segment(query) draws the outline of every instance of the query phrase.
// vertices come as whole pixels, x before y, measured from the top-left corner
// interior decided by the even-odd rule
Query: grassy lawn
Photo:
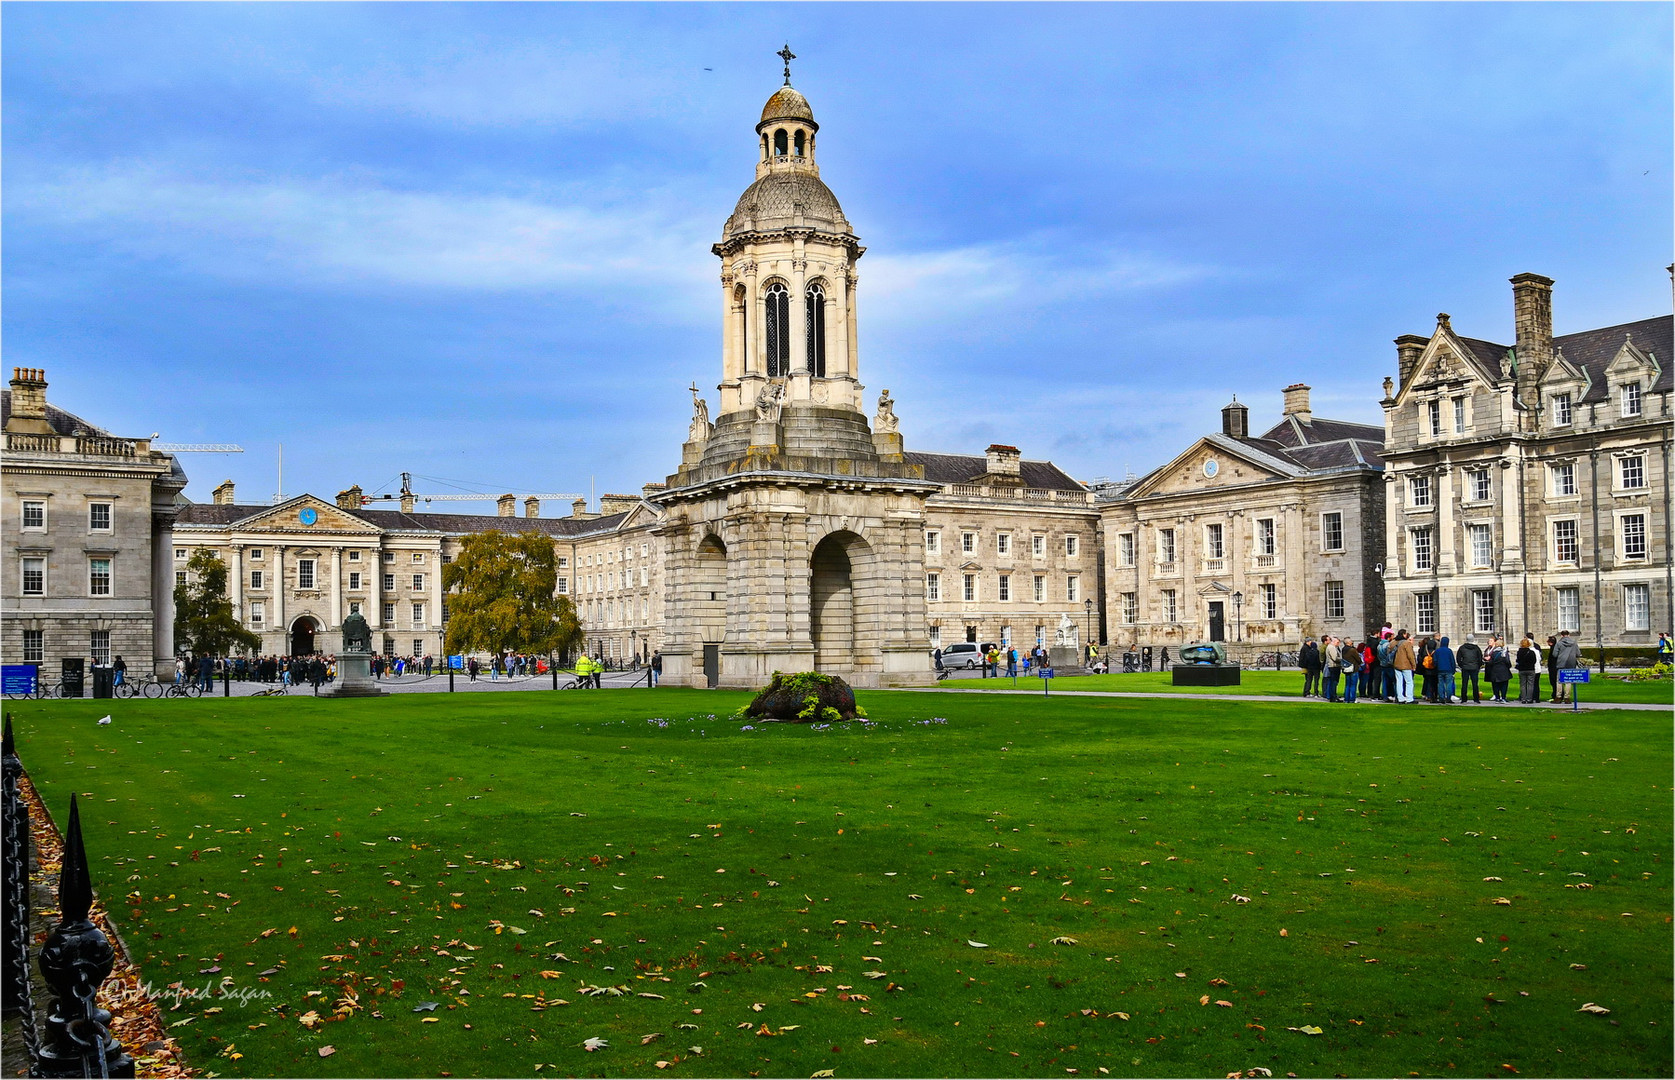
[[[1303,684],[1302,672],[1289,670],[1279,672],[1247,669],[1241,673],[1241,684],[1237,686],[1207,687],[1175,687],[1168,672],[1096,675],[1061,676],[1053,678],[1051,690],[1071,690],[1166,693],[1218,694],[1300,697]],[[1602,677],[1595,671],[1594,681],[1581,687],[1581,702],[1675,704],[1675,684],[1668,680],[1631,683],[1612,677]],[[939,685],[949,688],[970,689],[1013,689],[1012,679],[950,678]],[[1040,692],[1042,679],[1019,674],[1017,688]],[[1544,670],[1541,685],[1544,696],[1551,696],[1547,676]],[[1489,686],[1485,681],[1482,694],[1486,700],[1491,695]],[[1510,696],[1516,698],[1517,684],[1515,679],[1510,688]]]
[[[226,1076],[529,1075],[666,1075],[861,1076],[1217,1076],[1258,1065],[1281,1075],[1669,1075],[1671,1068],[1671,730],[1667,714],[1421,709],[1322,710],[1291,705],[864,692],[872,725],[742,728],[725,717],[742,695],[663,690],[596,694],[418,695],[367,701],[273,700],[13,703],[22,758],[57,817],[79,791],[96,882],[151,981],[272,995],[189,1000],[167,1018],[197,1066]]]

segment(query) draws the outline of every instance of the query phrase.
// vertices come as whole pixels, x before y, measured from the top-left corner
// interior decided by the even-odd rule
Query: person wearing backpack
[[[1481,704],[1479,674],[1484,665],[1484,655],[1482,649],[1475,643],[1473,635],[1468,634],[1467,638],[1455,652],[1455,656],[1460,678],[1459,696],[1461,703],[1467,703],[1469,691],[1471,702]]]
[[[1433,660],[1438,682],[1438,700],[1443,704],[1450,704],[1454,703],[1457,666],[1455,654],[1449,643],[1450,639],[1443,635],[1433,655]]]
[[[1416,652],[1413,642],[1406,628],[1398,632],[1392,658],[1392,667],[1396,682],[1396,699],[1398,703],[1414,703],[1414,672],[1417,665]]]
[[[1340,644],[1340,657],[1344,680],[1344,703],[1356,703],[1359,679],[1358,675],[1361,664],[1360,646],[1348,640],[1342,640]]]
[[[1391,702],[1397,700],[1395,674],[1393,665],[1396,644],[1391,636],[1381,636],[1376,649],[1380,692],[1378,696],[1384,701]]]
[[[1299,653],[1299,666],[1303,671],[1305,679],[1303,694],[1305,698],[1320,695],[1321,654],[1319,648],[1313,639],[1306,639]]]
[[[1342,670],[1342,652],[1339,639],[1327,635],[1322,638],[1324,669],[1325,700],[1334,703],[1338,701],[1338,685]]]
[[[1429,703],[1435,703],[1437,699],[1437,682],[1436,667],[1434,655],[1437,645],[1434,635],[1429,634],[1419,642],[1416,653],[1421,686],[1419,696]]]

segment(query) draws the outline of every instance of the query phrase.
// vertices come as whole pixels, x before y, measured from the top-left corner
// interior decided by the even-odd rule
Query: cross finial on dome
[[[786,43],[781,50],[776,53],[782,60],[784,64],[784,85],[790,86],[790,77],[789,65],[791,60],[796,59],[796,55],[790,51],[788,43]]]

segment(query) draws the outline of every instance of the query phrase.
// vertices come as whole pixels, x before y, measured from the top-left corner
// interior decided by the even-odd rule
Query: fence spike
[[[76,796],[72,793],[59,888],[59,897],[62,921],[68,924],[88,920],[92,902],[92,889],[79,816],[79,808]]]

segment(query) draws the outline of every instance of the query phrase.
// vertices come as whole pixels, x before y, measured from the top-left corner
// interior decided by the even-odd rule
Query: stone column
[[[743,367],[736,340],[737,318],[735,310],[733,275],[724,264],[721,280],[723,323],[722,344],[723,382],[735,381],[742,373]]]
[[[1393,467],[1387,467],[1384,477],[1385,533],[1384,584],[1384,602],[1386,618],[1392,622],[1393,627],[1399,628],[1403,612],[1400,600],[1400,593],[1405,576],[1405,564],[1400,543],[1400,509],[1397,503],[1399,481]]]
[[[275,546],[272,568],[273,582],[272,588],[273,604],[272,626],[282,634],[286,636],[287,629],[285,621],[285,546]],[[288,653],[288,640],[281,642],[280,653]]]
[[[341,628],[343,620],[342,587],[342,547],[334,546],[331,550],[331,560],[330,615],[332,624],[330,629],[336,630]]]
[[[851,272],[846,288],[845,335],[846,345],[845,349],[848,375],[855,380],[853,406],[864,411],[863,393],[859,380],[858,322],[856,298],[859,280],[858,276]]]
[[[827,329],[828,351],[828,374],[832,377],[853,377],[854,371],[851,360],[848,337],[848,320],[849,274],[845,268],[833,276]]]
[[[228,562],[229,566],[229,597],[234,619],[242,624],[244,620],[243,607],[244,582],[242,560],[242,545],[233,544],[229,546]]]
[[[175,617],[172,524],[172,518],[153,514],[152,543],[153,668],[155,674],[173,679],[173,626]]]
[[[381,595],[383,571],[383,552],[381,547],[375,547],[370,553],[372,561],[369,575],[368,590],[368,610],[365,615],[370,629],[381,629],[381,620],[382,610]],[[378,652],[380,643],[375,641],[373,651]]]
[[[442,547],[440,541],[435,554],[435,565],[433,569],[431,585],[432,600],[431,605],[431,624],[438,636],[440,652],[445,653],[445,633],[443,619],[443,610],[445,593],[443,579]]]
[[[794,241],[791,289],[791,342],[790,359],[792,372],[805,376],[811,372],[808,344],[806,337],[807,326],[806,301],[807,256],[805,239],[799,235]]]
[[[1311,579],[1304,568],[1315,561],[1315,553],[1308,539],[1309,532],[1298,504],[1293,503],[1284,507],[1284,540],[1283,563],[1284,567],[1282,604],[1287,614],[1296,619],[1299,632],[1299,647],[1305,632],[1303,622],[1313,610],[1309,607]]]

